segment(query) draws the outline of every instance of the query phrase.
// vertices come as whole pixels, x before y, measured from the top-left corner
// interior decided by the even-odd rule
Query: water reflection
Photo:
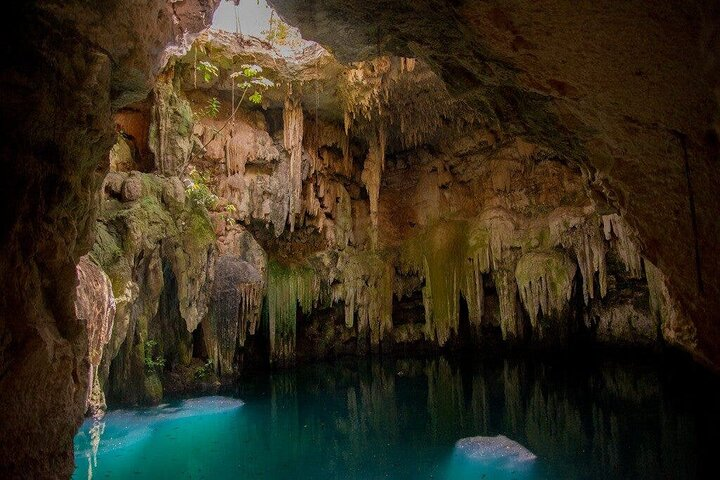
[[[76,439],[76,456],[96,465],[95,477],[132,478],[390,478],[403,479],[436,478],[540,479],[547,478],[701,478],[712,470],[720,423],[715,406],[720,398],[715,381],[691,370],[667,368],[662,365],[619,362],[580,364],[538,361],[456,362],[442,358],[431,360],[387,360],[381,362],[348,362],[311,366],[245,381],[239,393],[245,406],[200,419],[185,413],[193,404],[175,406],[174,413],[111,412],[95,437],[81,432]],[[538,455],[531,468],[521,462],[471,462],[454,447],[464,437],[505,435]],[[85,469],[78,466],[75,478],[85,478]],[[102,435],[99,449],[91,444]]]

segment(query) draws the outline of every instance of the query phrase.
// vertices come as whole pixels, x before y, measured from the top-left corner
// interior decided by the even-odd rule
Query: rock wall
[[[90,366],[88,388],[85,407],[92,416],[101,416],[106,407],[105,396],[99,380],[98,370],[101,362],[104,349],[111,339],[116,310],[116,305],[111,282],[102,269],[91,261],[87,256],[82,256],[77,267],[78,284],[75,307],[78,320],[87,324],[88,340],[88,353]]]
[[[107,154],[116,139],[110,112],[132,100],[144,98],[164,64],[165,46],[180,46],[208,23],[216,0],[188,0],[181,2],[119,0],[92,5],[85,2],[31,1],[8,5],[0,27],[5,60],[0,70],[5,93],[0,103],[3,138],[0,144],[3,171],[0,192],[5,211],[0,229],[3,254],[0,267],[4,295],[0,303],[0,425],[0,459],[5,477],[40,478],[69,477],[73,468],[72,437],[82,417],[89,378],[87,329],[74,312],[76,265],[92,244],[98,193],[108,167]]]
[[[210,303],[212,279],[215,272],[216,238],[211,221],[206,209],[191,192],[187,195],[183,183],[176,177],[163,177],[151,174],[111,172],[106,179],[104,200],[98,222],[98,237],[91,253],[110,277],[117,302],[117,311],[111,341],[105,351],[101,374],[101,382],[112,399],[124,403],[156,403],[162,397],[161,380],[165,364],[190,365],[192,358],[192,333],[206,317]]]
[[[714,163],[718,156],[718,70],[717,28],[720,12],[715,1],[669,2],[655,6],[640,2],[582,4],[558,0],[538,10],[533,2],[521,0],[510,2],[414,2],[409,6],[377,1],[300,2],[295,0],[269,0],[283,18],[300,29],[303,36],[326,45],[344,62],[367,60],[385,54],[422,58],[443,81],[453,96],[459,96],[499,132],[518,132],[537,144],[554,149],[580,167],[587,182],[588,195],[602,204],[608,204],[628,222],[644,256],[664,273],[668,294],[674,298],[676,315],[697,326],[697,344],[685,344],[699,360],[718,366],[720,362],[720,329],[717,316],[720,285],[715,274],[720,260],[720,226],[715,217],[719,183]],[[595,268],[588,263],[580,269]]]
[[[95,252],[106,257],[115,247],[123,261],[103,260],[116,289],[131,289],[127,306],[118,301],[119,330],[107,360],[106,389],[116,399],[131,403],[156,402],[173,375],[199,360],[222,381],[232,381],[250,357],[281,367],[296,361],[348,353],[494,348],[498,345],[552,348],[589,340],[604,344],[655,348],[667,341],[694,351],[698,336],[670,302],[664,279],[642,255],[631,227],[610,205],[588,195],[588,179],[576,163],[559,150],[522,135],[500,131],[450,95],[442,82],[422,60],[389,57],[343,66],[319,47],[310,45],[300,57],[283,58],[259,40],[208,31],[200,37],[187,55],[174,59],[159,80],[150,108],[157,112],[148,128],[157,175],[112,172],[106,180],[106,195]],[[236,77],[253,60],[273,86],[263,91],[261,103],[236,103]],[[186,246],[183,214],[206,211],[214,234],[195,255]],[[197,64],[202,60],[218,66],[217,76],[197,80]],[[149,363],[169,362],[148,373],[144,343],[154,341]],[[405,319],[395,314],[404,309],[415,312]],[[168,271],[173,288],[167,303]]]
[[[718,261],[717,158],[717,7],[711,2],[693,2],[693,8],[668,4],[581,5],[560,1],[539,11],[526,2],[414,2],[407,10],[382,2],[271,2],[310,37],[329,45],[342,64],[318,46],[309,47],[298,60],[278,59],[262,42],[210,34],[199,42],[219,46],[200,58],[221,63],[220,75],[206,84],[192,82],[195,54],[184,55],[197,32],[208,24],[217,0],[152,1],[118,0],[95,5],[74,1],[17,2],[7,7],[2,23],[3,78],[0,200],[7,210],[1,224],[0,377],[0,400],[0,460],[8,477],[67,477],[72,471],[72,436],[85,408],[96,332],[76,312],[77,263],[89,250],[111,280],[117,311],[95,378],[107,391],[129,403],[158,401],[166,374],[209,370],[193,370],[193,350],[220,351],[229,339],[212,322],[229,320],[233,304],[211,316],[216,250],[233,249],[263,277],[283,279],[263,286],[277,301],[264,326],[276,325],[279,358],[293,358],[302,314],[343,308],[346,339],[360,352],[418,340],[438,347],[462,340],[466,325],[481,336],[498,330],[504,340],[559,340],[541,328],[548,324],[589,329],[600,340],[653,343],[656,325],[663,339],[716,366],[720,362]],[[120,172],[106,178],[107,199],[98,198],[108,169],[108,153],[119,137],[111,115],[132,103],[150,101],[148,135],[125,131],[112,154],[114,169],[140,165],[132,147],[152,158],[157,176]],[[229,111],[236,70],[245,63],[260,63],[277,86],[265,92],[259,106]],[[395,306],[421,297],[425,321],[391,326]],[[267,277],[267,257],[284,271],[305,273]],[[203,114],[213,96],[223,104],[215,119]],[[241,304],[259,295],[255,292],[235,296]],[[237,232],[246,232],[253,240],[236,244]],[[204,191],[192,172],[209,178]],[[588,46],[588,29],[601,43]],[[608,254],[621,259],[609,266]]]

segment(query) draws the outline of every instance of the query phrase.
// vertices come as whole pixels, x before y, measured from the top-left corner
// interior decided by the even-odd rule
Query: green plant
[[[251,64],[243,64],[240,71],[231,73],[230,77],[232,81],[231,114],[229,119],[218,129],[214,131],[212,136],[207,142],[202,145],[201,152],[204,152],[209,144],[230,124],[235,122],[235,116],[245,98],[252,88],[252,92],[247,99],[254,104],[261,104],[263,97],[262,92],[265,90],[274,86],[274,82],[264,77],[259,75],[262,71],[262,66]],[[218,67],[207,61],[200,61],[195,68],[195,72],[201,71],[206,82],[219,75],[219,71]],[[209,101],[207,106],[204,110],[205,114],[211,117],[216,117],[220,111],[220,102],[216,97],[212,97]],[[238,103],[235,100],[236,96],[235,87],[242,88],[242,94]],[[187,163],[191,163],[194,158],[193,154]],[[237,83],[239,78],[241,82]]]
[[[213,361],[209,358],[202,367],[197,368],[194,373],[194,377],[199,380],[207,377],[213,373]]]
[[[191,182],[186,191],[190,199],[195,205],[204,207],[208,209],[213,209],[219,197],[212,193],[208,186],[206,177],[195,169],[192,169],[190,173]]]
[[[240,71],[234,72],[229,76],[233,80],[232,89],[232,107],[233,119],[236,110],[242,103],[249,90],[253,88],[253,92],[248,98],[253,104],[260,104],[263,98],[261,91],[274,86],[274,82],[264,77],[259,75],[263,71],[261,66],[253,64],[243,64]],[[235,101],[235,87],[242,89],[242,95],[236,108]],[[237,79],[241,80],[240,83],[235,83]]]
[[[268,29],[261,32],[264,36],[266,41],[274,45],[287,46],[295,49],[301,45],[303,40],[298,31],[294,29],[277,17],[273,11],[269,20]]]
[[[215,96],[208,100],[208,104],[205,110],[205,114],[209,117],[214,118],[219,114],[220,110],[220,101]]]
[[[144,362],[146,369],[149,373],[154,373],[158,369],[164,368],[165,364],[165,359],[160,355],[153,357],[153,353],[158,343],[154,340],[146,340],[144,344]]]
[[[200,72],[205,82],[208,83],[214,78],[219,76],[219,68],[215,65],[207,61],[200,61],[196,67],[196,71]]]

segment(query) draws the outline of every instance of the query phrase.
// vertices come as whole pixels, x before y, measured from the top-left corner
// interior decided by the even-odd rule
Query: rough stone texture
[[[100,382],[112,400],[128,404],[155,403],[161,399],[161,372],[148,367],[146,358],[162,357],[169,368],[175,364],[189,365],[191,358],[191,334],[207,314],[215,254],[215,237],[206,208],[186,196],[179,178],[132,172],[123,184],[133,179],[141,186],[142,196],[136,200],[120,202],[111,196],[104,197],[97,227],[98,234],[92,253],[111,279],[117,302],[117,310],[112,338],[106,350],[100,370]],[[150,347],[150,340],[158,344]]]
[[[711,165],[718,154],[718,7],[714,1],[666,2],[659,5],[639,1],[586,3],[558,0],[541,6],[522,0],[510,2],[414,2],[406,4],[371,1],[300,2],[295,0],[270,0],[272,4],[287,21],[299,27],[305,38],[319,41],[343,61],[363,60],[386,52],[424,59],[445,81],[454,95],[460,95],[500,130],[520,132],[579,163],[588,182],[588,192],[595,201],[615,207],[635,230],[643,254],[667,277],[669,294],[677,300],[679,315],[696,323],[699,344],[691,349],[696,356],[716,365],[720,364],[720,324],[716,321],[720,298],[720,283],[716,274],[720,265],[720,225],[714,216],[719,192],[718,170]]]
[[[121,194],[122,200],[125,202],[129,202],[137,200],[141,198],[143,193],[142,190],[142,181],[140,177],[136,175],[132,175],[125,179],[122,185]]]
[[[265,283],[265,278],[253,265],[236,256],[224,255],[219,257],[215,265],[215,269],[211,307],[208,320],[202,325],[209,356],[220,375],[232,374],[236,369],[234,365],[236,350],[245,346],[247,336],[255,334],[259,322]]]
[[[155,80],[171,53],[183,54],[194,33],[208,23],[216,0],[152,1],[119,0],[111,2],[14,2],[3,15],[2,122],[0,200],[8,212],[0,225],[2,289],[0,304],[0,391],[14,393],[0,397],[0,460],[7,476],[62,477],[72,472],[71,438],[82,414],[88,386],[88,332],[74,312],[75,264],[91,246],[98,195],[109,163],[107,155],[117,138],[111,114],[131,102],[141,101],[156,86],[156,159],[163,174],[182,175],[186,162],[211,175],[210,186],[222,194],[213,213],[230,224],[242,222],[260,246],[281,261],[271,288],[270,325],[278,324],[278,356],[293,359],[297,314],[333,304],[342,306],[360,352],[383,345],[394,295],[421,293],[426,314],[422,330],[405,326],[394,338],[448,345],[460,334],[462,294],[473,329],[500,324],[503,336],[521,338],[529,301],[520,302],[512,275],[521,256],[562,250],[579,268],[573,284],[582,288],[584,309],[613,292],[607,277],[606,253],[615,248],[629,271],[638,271],[642,255],[652,315],[660,319],[663,338],[718,366],[720,360],[718,223],[715,218],[720,173],[712,165],[718,149],[717,8],[710,2],[683,4],[549,2],[418,2],[272,0],[282,14],[345,61],[366,60],[345,67],[315,45],[299,60],[278,62],[260,42],[232,40],[218,79],[186,96],[192,55],[177,61],[182,74]],[[187,363],[189,334],[204,318],[213,266],[213,227],[206,212],[186,210],[180,180],[144,178],[140,195],[124,195],[127,174],[108,178],[96,258],[112,280],[118,311],[98,377],[129,394],[126,401],[154,402],[163,394],[159,371],[145,371],[147,339],[168,340],[149,355],[167,355],[171,362]],[[191,153],[216,120],[191,123],[187,108],[200,112],[211,95],[230,95],[230,72],[249,59],[268,65],[268,77],[285,83],[267,94],[260,111],[247,112],[195,157]],[[291,90],[294,114],[283,125],[281,109]],[[294,131],[293,142],[280,141],[288,130]],[[231,116],[226,105],[218,118]]]
[[[77,268],[78,284],[76,292],[75,309],[78,320],[84,322],[87,327],[88,341],[88,353],[90,366],[86,407],[88,413],[94,416],[101,415],[106,406],[105,399],[98,377],[98,370],[105,347],[110,341],[116,309],[115,301],[110,280],[100,267],[91,261],[87,255],[80,258]]]
[[[229,299],[214,295],[217,316],[203,327],[204,339],[217,370],[228,374],[234,369],[237,339],[242,347],[247,328],[235,329],[246,296],[255,310],[266,286],[270,300],[270,331],[276,324],[281,358],[295,358],[295,336],[308,335],[301,343],[304,358],[347,352],[349,343],[355,353],[398,348],[454,347],[463,342],[490,342],[498,327],[504,342],[559,344],[584,328],[601,341],[633,344],[649,342],[647,335],[633,335],[672,310],[633,304],[631,317],[625,306],[633,301],[608,285],[607,255],[612,252],[622,260],[616,267],[639,279],[631,292],[647,294],[640,253],[629,226],[608,204],[587,196],[588,180],[580,167],[556,146],[533,141],[531,135],[499,130],[462,101],[450,97],[443,83],[424,62],[386,56],[344,67],[315,45],[296,58],[280,58],[262,41],[209,32],[201,36],[191,52],[172,63],[160,81],[166,98],[187,98],[195,120],[192,131],[166,124],[169,144],[201,145],[186,167],[217,196],[210,213],[220,254],[248,263],[265,279],[269,255],[277,267],[266,283],[252,282],[252,295],[239,294],[233,274],[223,271],[219,290],[230,292]],[[245,103],[233,116],[228,100],[231,73],[252,60],[260,63],[266,76],[283,85],[265,91],[261,109]],[[424,314],[422,321],[395,325],[394,303],[420,297]],[[219,65],[217,79],[196,81],[193,74],[196,57]],[[224,98],[217,116],[209,116],[204,108],[212,97]],[[672,338],[678,321],[666,321],[666,339]],[[287,91],[304,103],[301,113],[295,100],[288,111]],[[612,309],[598,305],[608,294],[617,300]],[[631,330],[617,329],[617,315],[624,316]],[[344,328],[336,322],[336,307],[344,309]],[[299,201],[290,177],[301,180]],[[309,323],[298,330],[297,321],[307,313]],[[695,338],[687,335],[684,347],[693,350]],[[472,338],[461,338],[465,320]],[[578,309],[594,319],[583,324]],[[584,303],[575,297],[582,290]]]
[[[167,45],[179,45],[207,23],[216,0],[188,0],[181,2],[119,0],[97,4],[75,1],[31,1],[8,4],[0,26],[3,62],[0,72],[4,93],[0,102],[2,176],[0,190],[4,213],[0,228],[0,244],[5,253],[0,261],[0,285],[4,293],[0,305],[0,459],[5,478],[67,478],[73,470],[72,437],[83,415],[88,382],[87,330],[74,314],[76,263],[91,246],[98,192],[108,165],[108,153],[116,137],[110,109],[146,95],[158,70],[164,64],[163,53]]]
[[[276,325],[281,360],[380,350],[454,348],[460,343],[490,343],[498,329],[505,342],[559,344],[584,328],[599,341],[636,345],[651,341],[643,332],[670,309],[661,307],[652,312],[648,303],[625,308],[632,300],[608,284],[607,256],[612,252],[622,260],[617,267],[639,279],[630,291],[647,295],[640,253],[634,242],[633,231],[606,203],[587,196],[588,181],[581,168],[553,145],[544,145],[517,131],[501,131],[462,102],[450,97],[443,83],[424,62],[386,56],[344,67],[314,44],[297,58],[281,58],[261,41],[212,32],[202,35],[191,51],[170,66],[160,81],[169,97],[187,98],[195,120],[192,131],[167,124],[169,143],[203,145],[191,157],[186,169],[201,177],[216,198],[210,212],[220,254],[251,264],[264,279],[269,255],[277,267],[265,285],[254,281],[252,295],[238,294],[233,275],[223,272],[222,291],[230,292],[229,299],[216,295],[217,317],[203,325],[203,336],[216,369],[224,374],[236,368],[237,340],[250,331],[234,332],[246,296],[255,309],[266,286],[271,303],[269,325]],[[231,74],[247,62],[261,63],[264,75],[281,85],[264,92],[261,109],[246,103],[233,115],[227,98],[232,95]],[[421,300],[420,321],[394,323],[394,304]],[[209,82],[193,78],[195,57],[218,65],[220,74]],[[292,157],[301,136],[299,174],[302,194],[293,214]],[[207,115],[205,107],[212,97],[223,98],[217,116]],[[288,115],[287,91],[302,102],[302,130],[296,102]],[[609,295],[617,301],[611,308],[597,304]],[[617,315],[624,315],[630,329],[618,329]],[[671,320],[665,330],[671,339],[677,322]],[[688,336],[683,345],[692,351],[695,337]],[[338,307],[344,311],[344,322],[336,322]],[[297,336],[302,353],[291,352]],[[583,324],[578,309],[592,318]],[[584,303],[575,296],[581,290]]]

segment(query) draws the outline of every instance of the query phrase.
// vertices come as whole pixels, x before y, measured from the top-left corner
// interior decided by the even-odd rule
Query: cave
[[[720,444],[720,220],[720,5],[714,0],[643,2],[508,1],[244,0],[31,0],[7,5],[2,21],[0,198],[5,208],[0,223],[0,471],[2,478],[322,478],[715,478],[714,447]]]

